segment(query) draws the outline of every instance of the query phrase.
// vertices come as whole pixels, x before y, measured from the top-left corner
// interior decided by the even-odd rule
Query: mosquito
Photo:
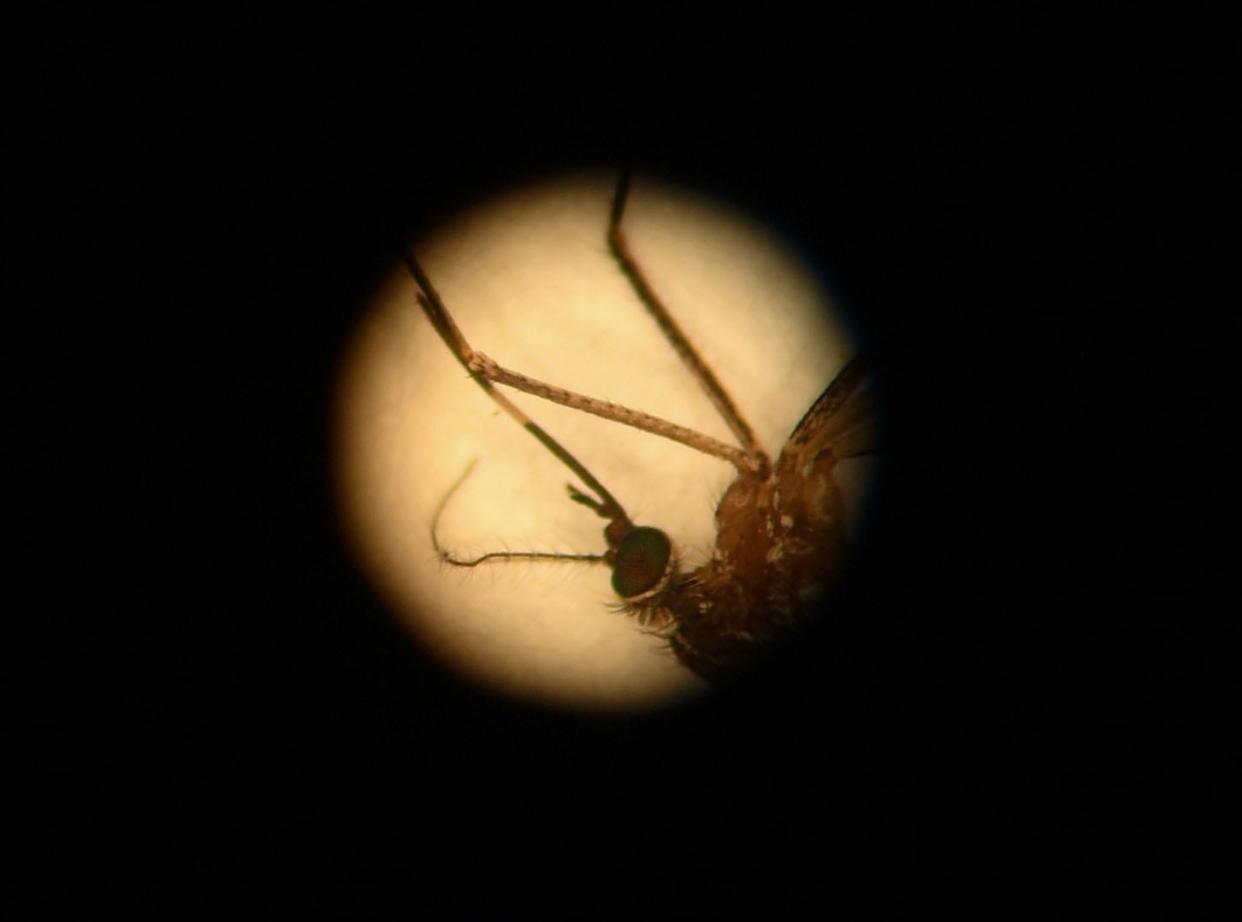
[[[605,520],[604,551],[580,554],[503,550],[465,559],[442,547],[436,534],[440,514],[470,472],[468,467],[438,505],[431,524],[433,545],[443,563],[466,568],[502,561],[578,561],[608,565],[620,609],[663,639],[683,666],[714,683],[798,633],[820,608],[827,587],[840,571],[847,546],[845,503],[834,472],[839,462],[875,452],[870,376],[865,356],[857,354],[845,364],[797,424],[774,465],[719,379],[699,354],[652,287],[627,242],[623,222],[631,181],[628,170],[617,179],[607,222],[606,239],[611,256],[659,330],[712,403],[738,444],[732,445],[652,415],[545,383],[499,365],[468,342],[410,249],[402,255],[417,285],[416,300],[449,350],[486,394],[577,477],[586,489],[568,483],[568,498]],[[496,386],[500,385],[665,438],[734,465],[738,475],[717,506],[715,550],[709,561],[694,569],[682,570],[677,549],[662,529],[633,522],[618,499],[569,451],[507,398]]]

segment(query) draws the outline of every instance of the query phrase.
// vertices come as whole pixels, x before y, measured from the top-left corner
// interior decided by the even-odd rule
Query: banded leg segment
[[[704,434],[640,411],[606,401],[579,394],[529,377],[502,367],[489,357],[476,351],[469,367],[488,381],[506,385],[549,401],[651,433],[677,442],[704,453],[729,461],[741,472],[747,474],[758,473],[760,469],[757,459],[747,453]]]
[[[403,252],[404,259],[419,288],[417,299],[435,329],[452,353],[489,397],[584,482],[588,488],[600,498],[600,504],[594,507],[601,517],[611,521],[609,533],[618,533],[623,537],[634,526],[616,498],[565,448],[496,389],[477,367],[479,354],[471,347],[454,322],[421,266],[407,247]]]
[[[557,387],[503,367],[487,356],[471,347],[459,330],[412,255],[406,250],[405,259],[420,287],[418,299],[433,325],[454,354],[475,380],[498,405],[525,427],[616,511],[620,511],[619,503],[560,445],[494,388],[493,384],[502,384],[541,398],[675,441],[701,452],[729,461],[743,474],[764,474],[768,458],[761,452],[742,451],[704,434],[640,411]]]
[[[629,195],[630,175],[627,169],[619,176],[611,207],[607,236],[611,253],[636,294],[682,361],[694,376],[739,442],[750,461],[742,470],[757,472],[760,477],[766,477],[769,464],[769,459],[753,432],[715,375],[690,342],[656,294],[629,248],[622,226],[622,220]]]

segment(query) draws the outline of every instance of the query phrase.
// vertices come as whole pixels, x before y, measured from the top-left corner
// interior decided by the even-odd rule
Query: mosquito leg
[[[489,381],[510,386],[522,391],[571,408],[617,422],[675,441],[699,451],[729,461],[743,473],[753,474],[762,469],[756,457],[709,436],[649,414],[606,401],[575,393],[504,368],[482,353],[475,351],[469,368]]]
[[[766,472],[769,463],[766,454],[752,431],[715,375],[694,348],[654,291],[631,252],[621,225],[630,185],[629,170],[623,170],[619,177],[611,206],[607,236],[610,251],[633,289],[678,355],[694,376],[752,461],[751,467]]]
[[[618,501],[582,464],[548,433],[530,419],[472,366],[477,355],[460,332],[422,268],[408,249],[403,251],[404,258],[419,287],[418,300],[433,326],[454,355],[491,399],[514,419],[584,482],[601,500],[600,515],[617,523],[622,534],[632,528],[632,523]]]
[[[476,381],[502,408],[517,420],[578,475],[615,511],[620,512],[620,506],[604,489],[568,452],[495,389],[492,384],[503,384],[544,399],[664,437],[733,463],[742,473],[755,474],[766,469],[767,457],[739,450],[706,435],[648,414],[551,385],[499,366],[494,360],[472,348],[458,329],[421,269],[407,251],[406,260],[421,289],[418,295],[419,302],[439,334]]]
[[[452,497],[472,472],[478,460],[474,459],[467,466],[438,504],[434,513],[431,526],[431,540],[440,560],[451,565],[463,567],[473,567],[486,562],[501,561],[567,561],[608,563],[609,554],[575,554],[571,553],[508,551],[486,553],[475,558],[466,559],[459,557],[441,546],[438,537],[438,526],[441,516]],[[598,509],[598,505],[592,507]]]

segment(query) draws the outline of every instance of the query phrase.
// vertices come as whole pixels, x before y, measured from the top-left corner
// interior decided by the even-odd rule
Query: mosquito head
[[[638,526],[629,531],[616,550],[613,565],[612,585],[618,596],[628,599],[646,593],[660,583],[667,571],[672,551],[670,539],[663,531],[652,527]]]

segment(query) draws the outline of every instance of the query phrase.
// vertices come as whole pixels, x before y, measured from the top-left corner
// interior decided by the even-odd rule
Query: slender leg
[[[627,169],[619,176],[611,208],[607,237],[611,252],[628,281],[675,351],[700,384],[751,460],[747,467],[764,477],[769,465],[767,456],[721,383],[692,345],[653,290],[629,248],[621,223],[629,193],[630,177]]]
[[[571,408],[630,426],[680,443],[696,450],[728,461],[744,473],[755,473],[760,469],[755,457],[709,436],[649,414],[606,401],[579,394],[537,380],[502,367],[483,353],[475,351],[469,368],[489,381],[510,386],[522,391]]]
[[[766,469],[767,459],[761,452],[740,451],[709,436],[640,411],[572,392],[504,368],[489,357],[471,347],[459,330],[421,268],[407,250],[405,260],[420,287],[418,300],[435,328],[454,354],[480,386],[508,413],[516,419],[578,475],[599,495],[617,511],[621,508],[572,456],[495,389],[492,384],[502,384],[559,404],[633,427],[680,443],[699,451],[729,461],[743,473],[753,474]]]
[[[491,382],[472,366],[476,355],[452,319],[425,273],[407,248],[403,253],[406,262],[419,287],[418,300],[433,326],[454,355],[491,399],[495,402],[582,480],[600,499],[600,503],[593,507],[600,516],[610,520],[609,534],[616,533],[618,541],[634,526],[618,501],[582,464],[548,433],[535,423],[493,386]]]

